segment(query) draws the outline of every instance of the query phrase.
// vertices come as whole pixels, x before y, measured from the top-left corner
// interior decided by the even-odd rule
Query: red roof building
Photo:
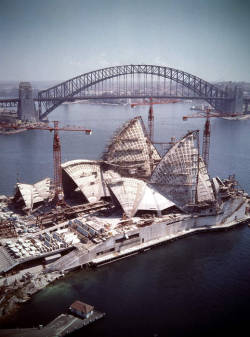
[[[76,314],[81,317],[87,318],[91,315],[93,314],[94,307],[90,305],[80,301],[74,301],[69,308],[71,312],[75,313]]]

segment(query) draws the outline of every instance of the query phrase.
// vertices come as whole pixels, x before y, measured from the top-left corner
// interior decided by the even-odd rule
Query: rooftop
[[[85,314],[89,313],[90,312],[94,309],[94,307],[90,305],[83,302],[76,300],[78,301],[73,302],[70,307],[70,309],[73,309],[81,312]]]

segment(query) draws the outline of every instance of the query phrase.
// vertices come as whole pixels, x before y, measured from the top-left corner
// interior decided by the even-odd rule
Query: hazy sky
[[[127,64],[148,64],[165,65],[187,71],[209,81],[232,80],[241,80],[250,81],[250,0],[66,0],[0,0],[0,80],[65,80],[85,72],[109,66]]]

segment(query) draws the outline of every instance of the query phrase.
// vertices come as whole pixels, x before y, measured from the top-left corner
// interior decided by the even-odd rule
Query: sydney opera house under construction
[[[210,179],[199,149],[199,131],[188,132],[182,139],[174,141],[166,154],[162,157],[149,139],[141,117],[136,117],[127,123],[115,134],[100,160],[89,160],[83,159],[73,160],[62,164],[62,186],[66,205],[52,209],[50,205],[53,198],[53,184],[48,178],[33,185],[17,183],[16,193],[12,201],[16,208],[26,213],[27,223],[33,223],[28,232],[21,227],[17,228],[18,237],[2,241],[2,260],[6,259],[1,271],[5,272],[25,262],[43,257],[56,257],[48,266],[49,270],[70,270],[86,264],[101,264],[145,250],[154,245],[199,231],[226,228],[248,220],[247,211],[248,195],[238,188],[233,175],[224,181],[217,177]]]

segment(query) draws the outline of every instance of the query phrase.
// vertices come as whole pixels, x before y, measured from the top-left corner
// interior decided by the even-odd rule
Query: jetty
[[[61,314],[52,321],[45,326],[40,326],[37,328],[10,329],[0,329],[0,335],[3,337],[46,337],[50,336],[57,337],[63,337],[75,331],[80,329],[97,320],[105,316],[105,313],[100,312],[95,310],[94,309],[92,315],[87,318],[83,319],[70,314]]]

